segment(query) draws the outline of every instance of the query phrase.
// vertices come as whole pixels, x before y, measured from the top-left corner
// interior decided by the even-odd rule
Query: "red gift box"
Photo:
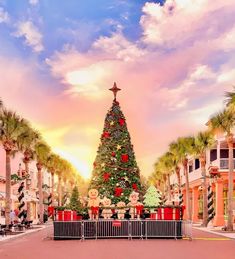
[[[64,221],[71,221],[71,211],[64,211]]]
[[[77,215],[77,220],[82,220],[82,216],[81,215]]]
[[[72,220],[75,221],[77,220],[77,212],[76,211],[72,211]]]
[[[150,215],[150,219],[156,220],[157,218],[157,214],[155,213],[151,213]]]
[[[166,207],[168,208],[164,208],[164,220],[173,220],[173,208],[172,208]]]
[[[63,211],[58,211],[58,221],[63,221],[63,217],[64,219],[63,215],[64,217],[63,213],[64,215]]]
[[[158,219],[161,220],[173,220],[173,208],[165,207],[167,208],[162,208],[158,209]]]
[[[173,219],[176,220],[180,220],[180,208],[174,208],[173,211]]]

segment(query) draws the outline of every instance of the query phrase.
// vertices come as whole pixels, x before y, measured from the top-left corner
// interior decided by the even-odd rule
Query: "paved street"
[[[167,258],[181,259],[190,256],[190,259],[199,259],[197,258],[208,259],[212,258],[215,259],[234,259],[235,240],[230,239],[220,236],[198,230],[194,230],[194,241],[182,240],[134,240],[130,241],[125,239],[117,240],[87,240],[82,242],[78,240],[55,241],[48,238],[46,238],[52,234],[52,226],[39,232],[34,233],[9,241],[0,243],[0,259],[27,259],[31,258],[36,259],[70,259],[74,258],[79,259],[127,259],[131,258],[136,259],[141,259],[145,258],[154,259],[169,259]]]

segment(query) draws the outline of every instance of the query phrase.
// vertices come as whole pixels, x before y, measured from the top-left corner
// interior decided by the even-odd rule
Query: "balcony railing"
[[[222,158],[224,159],[220,159],[220,169],[228,169],[229,161],[229,159],[227,158]],[[235,167],[235,159],[233,159],[234,169]]]

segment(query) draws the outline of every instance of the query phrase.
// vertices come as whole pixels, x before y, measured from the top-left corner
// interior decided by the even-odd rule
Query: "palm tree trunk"
[[[175,170],[177,178],[179,189],[181,189],[181,185],[180,172],[180,168],[178,167],[176,167],[176,170]]]
[[[207,187],[206,170],[206,161],[204,153],[200,158],[201,168],[201,172],[203,179],[203,184],[202,182],[203,188],[203,221],[202,226],[206,227],[208,223],[208,217],[207,196]]]
[[[52,206],[54,206],[54,172],[51,172],[51,177],[52,175],[51,182],[51,191],[52,199],[51,197],[52,201]]]
[[[42,170],[40,167],[38,170],[38,182],[39,198],[39,220],[42,225],[43,221],[43,215],[44,211],[43,204],[43,197],[42,182]]]
[[[186,198],[186,213],[189,220],[192,220],[192,212],[190,198],[190,192],[189,183],[188,166],[188,159],[185,159],[183,162],[184,172],[185,178],[185,182]]]
[[[168,201],[171,201],[171,192],[170,179],[170,174],[168,174],[167,177],[167,181],[168,195]]]
[[[6,151],[6,198],[5,215],[5,224],[8,225],[11,223],[10,217],[11,203],[11,166],[10,151]]]
[[[61,178],[59,175],[58,184],[58,205],[61,206],[62,206],[62,187],[61,182]]]
[[[227,141],[229,149],[229,164],[228,181],[228,208],[227,206],[228,213],[227,230],[229,231],[233,231],[233,212],[232,208],[233,200],[233,173],[234,169],[233,158],[233,134],[229,134],[227,137]]]

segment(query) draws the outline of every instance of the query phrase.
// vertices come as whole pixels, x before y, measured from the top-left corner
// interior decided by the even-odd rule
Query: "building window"
[[[189,164],[189,172],[190,174],[193,170],[193,163],[191,161]]]
[[[228,151],[229,153],[228,149],[220,149],[220,158],[228,158]]]
[[[195,169],[196,171],[199,167],[200,169],[200,164],[199,159],[195,159]]]
[[[211,151],[210,149],[210,162],[215,161],[217,158],[217,150],[216,149],[212,149]]]

